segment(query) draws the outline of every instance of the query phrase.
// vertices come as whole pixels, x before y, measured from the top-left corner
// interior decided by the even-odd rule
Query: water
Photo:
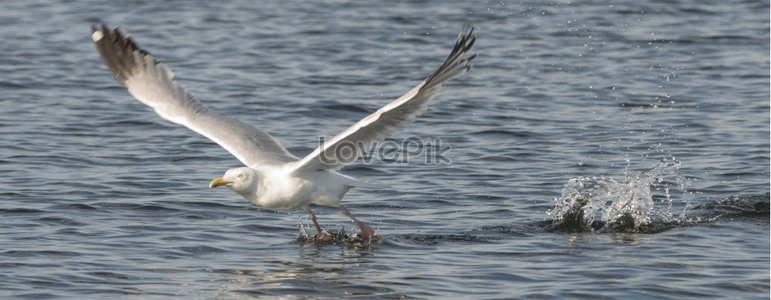
[[[529,1],[362,3],[232,2],[203,4],[169,1],[99,3],[95,1],[19,1],[0,4],[0,91],[0,269],[0,295],[5,298],[207,298],[240,299],[283,296],[294,298],[683,298],[687,297],[768,298],[769,291],[769,6],[755,1],[686,4],[630,1],[587,3]],[[409,89],[438,65],[465,22],[478,26],[477,57],[472,72],[450,83],[421,119],[393,139],[415,136],[449,145],[451,164],[427,164],[422,156],[407,163],[374,162],[346,167],[346,173],[381,184],[384,188],[355,190],[344,199],[348,207],[378,230],[382,240],[369,246],[343,244],[319,245],[298,241],[298,224],[310,224],[302,212],[277,212],[257,208],[229,191],[206,189],[207,181],[239,163],[221,148],[159,118],[128,95],[102,66],[90,39],[89,24],[101,21],[120,26],[174,69],[180,82],[199,98],[222,112],[249,122],[273,134],[299,156],[309,152],[321,136],[330,136]],[[333,208],[316,209],[322,225],[334,232],[354,232],[354,226]]]

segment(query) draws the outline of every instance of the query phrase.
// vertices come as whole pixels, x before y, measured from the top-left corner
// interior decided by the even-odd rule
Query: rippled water
[[[763,1],[724,1],[715,4],[623,1],[596,3],[524,1],[465,2],[429,1],[371,4],[337,2],[324,4],[238,1],[204,4],[176,1],[122,1],[106,4],[95,1],[19,1],[0,4],[0,136],[0,295],[27,298],[246,298],[267,296],[381,298],[682,298],[687,297],[768,298],[769,290],[769,6]],[[422,117],[394,139],[415,136],[449,145],[451,164],[430,164],[419,158],[403,163],[357,164],[344,171],[384,188],[355,190],[346,197],[346,206],[377,228],[382,239],[372,246],[318,245],[298,241],[298,224],[309,224],[302,212],[277,212],[257,208],[229,191],[207,189],[208,181],[239,162],[208,140],[162,120],[128,95],[103,67],[89,37],[89,24],[102,21],[121,27],[173,68],[182,84],[215,109],[244,120],[274,134],[298,156],[311,151],[320,136],[330,136],[412,87],[439,64],[465,22],[479,28],[474,70],[450,84]],[[320,208],[317,213],[328,230],[352,232],[355,226],[333,209]]]

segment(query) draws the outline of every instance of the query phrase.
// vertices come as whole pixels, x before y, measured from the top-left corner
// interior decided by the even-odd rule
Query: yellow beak
[[[224,180],[223,177],[217,177],[210,181],[209,186],[210,189],[215,188],[221,186],[226,186],[232,183],[232,182]]]

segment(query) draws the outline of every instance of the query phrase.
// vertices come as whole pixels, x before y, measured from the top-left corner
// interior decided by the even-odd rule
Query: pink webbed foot
[[[378,236],[376,234],[375,230],[368,225],[364,223],[359,222],[359,224],[357,224],[359,227],[361,231],[361,237],[364,242],[371,242],[377,240]]]
[[[339,208],[342,213],[350,218],[357,226],[361,231],[361,237],[364,242],[368,243],[373,241],[377,239],[377,234],[376,236],[375,230],[365,223],[360,221],[350,213],[350,211],[344,207]]]
[[[314,242],[321,243],[328,243],[334,241],[334,237],[330,234],[325,231],[320,231],[322,232],[318,232],[313,238]]]

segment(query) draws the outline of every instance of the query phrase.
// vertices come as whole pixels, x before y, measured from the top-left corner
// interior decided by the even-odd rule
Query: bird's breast
[[[290,175],[266,177],[261,181],[256,204],[268,208],[279,210],[295,209],[312,204],[330,206],[338,206],[340,200],[349,188],[342,183],[335,179],[332,173],[326,172],[320,172],[317,174],[303,174],[306,176],[294,176]]]

